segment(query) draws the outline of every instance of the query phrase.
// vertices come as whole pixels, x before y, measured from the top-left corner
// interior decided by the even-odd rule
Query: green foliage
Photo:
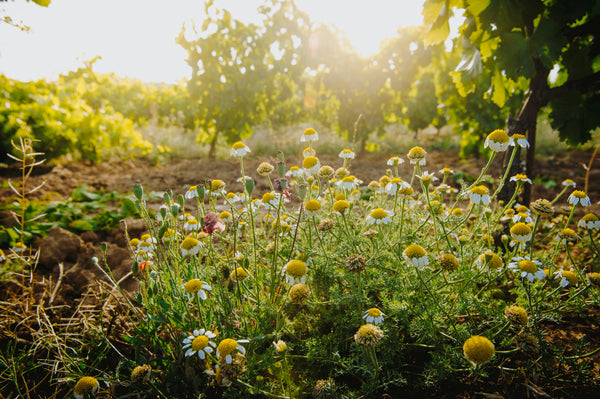
[[[445,25],[452,14],[451,8],[455,6],[464,10],[465,23],[460,28],[462,55],[461,62],[453,73],[454,82],[462,97],[479,90],[479,96],[489,88],[488,97],[501,108],[515,96],[522,102],[522,107],[509,106],[511,113],[534,138],[536,117],[541,108],[548,106],[553,110],[551,120],[554,128],[559,130],[561,139],[572,145],[585,143],[591,138],[590,131],[600,125],[597,94],[600,83],[600,76],[596,61],[600,55],[598,46],[594,45],[600,8],[597,2],[573,2],[566,0],[544,2],[533,0],[524,1],[480,0],[466,2],[429,0],[424,3],[425,24],[430,27],[427,36],[429,43],[440,43],[449,36]],[[549,71],[556,69],[559,79],[549,86]],[[525,88],[529,91],[531,97],[525,97]],[[472,113],[471,118],[477,117],[477,113]]]
[[[289,189],[302,196],[300,188],[311,179],[301,208],[284,202],[282,192],[246,193],[240,204],[205,184],[206,199],[193,186],[182,196],[167,191],[162,211],[154,219],[145,204],[142,188],[133,189],[150,234],[131,241],[139,290],[135,297],[140,306],[130,304],[132,313],[140,312],[127,341],[137,349],[130,363],[150,363],[157,376],[153,378],[163,394],[190,397],[211,393],[221,397],[242,397],[246,394],[293,397],[309,395],[317,389],[332,390],[347,397],[393,395],[409,392],[430,392],[437,387],[453,383],[474,372],[484,381],[494,381],[508,371],[507,364],[527,376],[542,374],[541,387],[553,380],[553,364],[556,354],[551,344],[541,345],[542,323],[572,312],[583,312],[598,301],[598,292],[584,275],[586,264],[571,257],[572,247],[554,239],[567,226],[576,227],[571,215],[554,218],[544,215],[525,229],[534,230],[525,247],[517,233],[496,242],[493,238],[519,222],[511,218],[504,223],[500,220],[515,203],[515,196],[507,204],[498,203],[496,195],[507,176],[498,181],[486,177],[487,166],[479,176],[457,187],[454,176],[445,175],[439,185],[421,173],[420,164],[413,165],[413,197],[392,191],[390,183],[376,193],[359,186],[368,195],[360,196],[354,190],[308,172],[295,177],[298,182]],[[482,366],[471,369],[461,346],[472,335],[486,336],[495,346],[495,357]],[[245,356],[232,355],[232,360],[208,348],[199,359],[197,351],[206,348],[193,339],[207,332],[215,348],[232,338],[244,348]],[[597,232],[590,231],[589,238],[573,244],[588,257],[598,257]],[[474,188],[484,181],[496,189],[489,204],[477,203]],[[519,325],[504,313],[509,304],[523,307],[529,317]],[[365,312],[374,307],[384,312],[383,321],[377,328],[366,326]],[[528,256],[537,261],[530,277],[516,263]],[[352,201],[349,209],[335,208],[340,195]],[[570,285],[552,275],[572,270]],[[310,291],[309,297],[296,297],[294,293],[305,283]],[[486,252],[494,252],[503,263],[493,268]],[[457,263],[450,267],[439,256],[452,253]],[[457,195],[441,189],[441,183],[456,185]],[[582,355],[591,349],[583,346],[571,352]],[[201,227],[191,228],[190,217],[200,221]],[[590,378],[583,366],[580,378]],[[285,348],[278,351],[278,340],[285,342]],[[400,177],[397,167],[389,177]],[[422,254],[410,247],[417,242]],[[374,335],[359,332],[364,327]],[[295,269],[299,262],[308,268]],[[322,227],[329,218],[330,228]],[[527,338],[529,347],[520,342]]]
[[[60,227],[75,233],[80,233],[84,231],[106,231],[118,227],[120,220],[130,217],[139,217],[139,212],[136,208],[131,198],[115,192],[106,192],[95,190],[84,184],[77,187],[73,192],[70,198],[65,201],[28,201],[25,210],[25,218],[32,221],[25,225],[23,242],[27,244],[31,243],[35,237],[44,237],[52,227]],[[0,225],[0,247],[8,247],[19,241],[19,233],[13,228]],[[21,205],[9,198],[1,205],[0,210],[19,213]]]
[[[141,155],[150,150],[151,146],[134,127],[133,122],[114,110],[110,105],[96,110],[84,99],[85,86],[83,82],[71,82],[63,84],[42,81],[32,82],[19,82],[0,75],[0,118],[0,128],[2,135],[0,142],[0,154],[12,153],[11,140],[22,138],[35,139],[41,142],[36,146],[50,158],[54,158],[68,154],[94,161],[98,161],[116,155],[127,158]],[[4,154],[1,159],[6,159]]]

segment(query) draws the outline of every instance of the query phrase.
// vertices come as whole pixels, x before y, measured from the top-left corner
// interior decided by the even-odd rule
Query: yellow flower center
[[[526,206],[522,205],[520,205],[516,210],[517,213],[526,213],[528,209]],[[518,173],[516,176],[520,176]]]
[[[423,148],[419,146],[414,146],[416,147],[411,148],[407,155],[408,159],[414,159],[416,160],[424,158],[426,154],[426,152]]]
[[[490,133],[487,138],[488,140],[503,144],[508,142],[510,139],[506,132],[505,131],[501,129],[497,129]]]
[[[466,340],[463,346],[463,351],[467,360],[475,364],[482,364],[488,362],[493,357],[495,350],[493,343],[488,339],[484,337],[475,335]]]
[[[141,241],[145,241],[150,239],[152,238],[150,234],[145,234],[141,236]]]
[[[194,294],[201,290],[203,285],[202,281],[201,281],[197,279],[190,279],[184,286],[185,291],[189,293]]]
[[[195,247],[199,242],[198,240],[192,237],[186,237],[183,241],[181,245],[181,248],[187,251],[188,251]]]
[[[348,154],[352,152],[350,149],[343,149],[342,152],[346,154]]]
[[[576,191],[573,191],[571,195],[572,195],[578,198],[583,199],[587,197],[587,195],[584,191],[578,190],[574,190]]]
[[[478,186],[473,187],[470,191],[475,194],[482,195],[487,195],[489,192],[488,188],[486,186],[482,185],[478,185]]]
[[[316,134],[316,133],[315,129],[311,128],[307,128],[304,132],[303,135],[312,135]]]
[[[234,352],[237,347],[237,343],[234,339],[228,338],[227,338],[222,341],[219,344],[217,348],[218,351],[221,356],[225,356],[229,355]]]
[[[97,378],[86,376],[79,379],[74,388],[74,394],[79,395],[91,394],[92,393],[99,389],[99,384]]]
[[[393,180],[388,176],[386,174],[379,179],[380,184],[384,186],[388,184],[388,183]]]
[[[455,216],[462,216],[464,214],[462,210],[463,209],[457,208],[455,208],[452,210],[452,214]]]
[[[585,215],[584,215],[581,220],[588,222],[595,222],[599,220],[598,218],[595,214],[589,213]]]
[[[222,211],[219,216],[222,219],[227,219],[231,217],[233,215],[230,212],[226,211]]]
[[[531,228],[527,225],[525,223],[519,222],[510,228],[510,233],[516,236],[526,236],[530,234],[531,234]]]
[[[238,150],[246,147],[246,145],[240,141],[238,141],[233,144],[233,148],[234,150]]]
[[[526,139],[526,136],[522,134],[513,134],[513,139],[517,140],[522,139]]]
[[[214,191],[221,189],[225,186],[225,184],[222,180],[216,179],[211,182],[211,190]]]
[[[370,216],[373,218],[378,219],[382,219],[388,216],[388,212],[380,208],[376,208],[370,212]]]
[[[537,272],[538,270],[537,264],[530,260],[524,259],[525,260],[520,260],[517,264],[520,270],[533,274]]]
[[[349,176],[347,176],[342,179],[343,182],[352,183],[355,181],[355,176],[351,175]]]
[[[420,258],[426,256],[426,252],[423,247],[417,244],[410,244],[404,251],[404,253],[407,257],[412,258]]]
[[[192,340],[191,347],[194,351],[200,351],[207,347],[209,342],[209,340],[207,336],[203,335],[200,335],[196,337]]]
[[[349,202],[344,200],[339,200],[334,203],[333,208],[334,211],[341,213],[345,212],[349,207]]]
[[[368,339],[369,338],[379,337],[379,329],[375,326],[372,324],[368,323],[361,326],[358,331],[357,334],[363,337]]]
[[[296,303],[300,303],[307,299],[310,293],[310,289],[304,284],[299,283],[301,284],[295,284],[290,290],[289,296],[290,296],[291,301]]]
[[[304,169],[310,169],[314,167],[318,164],[318,158],[314,156],[306,156],[308,157],[304,158],[302,165]]]
[[[263,203],[267,203],[271,201],[276,198],[275,194],[270,192],[268,192],[263,195],[262,200]]]
[[[379,309],[375,308],[370,308],[367,313],[369,316],[376,317],[380,317],[381,315],[381,311]]]
[[[190,186],[188,190],[188,191],[192,192],[197,190],[198,186],[196,185],[192,185],[194,186]]]
[[[575,285],[578,281],[578,277],[577,274],[571,271],[566,270],[561,272],[561,275],[568,280],[571,285]]]
[[[305,275],[307,271],[307,267],[305,263],[303,261],[297,260],[292,260],[287,264],[286,269],[286,273],[291,276],[295,278],[299,278]]]
[[[140,240],[136,238],[135,238],[131,240],[130,241],[130,245],[133,247],[137,247],[140,242]]]
[[[308,211],[317,211],[321,209],[321,203],[317,200],[313,199],[308,201],[305,203],[305,209]]]
[[[492,252],[487,252],[481,255],[480,256],[480,262],[481,262],[491,269],[498,269],[502,267],[504,263],[501,257],[498,255]]]
[[[237,267],[231,274],[231,278],[234,280],[238,281],[242,281],[243,280],[249,276],[245,269],[241,267]]]

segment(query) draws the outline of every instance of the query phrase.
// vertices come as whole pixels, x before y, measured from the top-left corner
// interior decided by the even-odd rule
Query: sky
[[[17,80],[55,79],[60,74],[76,69],[96,56],[103,57],[94,66],[95,72],[106,73],[113,72],[120,76],[140,79],[149,82],[177,83],[191,76],[191,68],[185,63],[186,53],[175,41],[183,24],[192,21],[200,22],[205,18],[203,0],[52,0],[50,6],[46,8],[24,0],[0,2],[0,19],[5,15],[30,27],[30,32],[25,32],[0,22],[0,73]],[[398,28],[422,24],[422,0],[296,0],[297,7],[309,14],[311,21],[332,24],[343,30],[354,47],[365,56],[376,53],[381,39],[395,36]],[[244,22],[259,22],[257,8],[263,2],[259,0],[215,0],[216,6],[229,10],[233,17]]]

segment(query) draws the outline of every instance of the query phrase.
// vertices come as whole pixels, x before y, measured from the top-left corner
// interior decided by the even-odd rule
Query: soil
[[[86,232],[79,236],[56,227],[48,235],[34,243],[40,250],[38,265],[30,275],[23,276],[21,282],[8,283],[0,288],[0,300],[15,305],[12,313],[3,314],[1,324],[10,328],[0,328],[0,342],[14,338],[5,334],[9,330],[15,331],[17,338],[27,340],[35,326],[21,319],[23,305],[12,302],[27,293],[32,303],[45,303],[55,309],[52,322],[61,322],[66,317],[73,317],[73,310],[88,306],[98,306],[96,295],[99,289],[119,295],[108,283],[103,270],[92,262],[92,257],[103,259],[102,243],[106,243],[106,258],[108,267],[127,295],[135,292],[136,282],[131,273],[133,263],[128,247],[125,231],[121,228],[106,232]],[[37,169],[28,184],[30,188],[45,182],[31,197],[59,200],[69,198],[73,189],[82,184],[109,192],[131,193],[133,185],[140,184],[146,193],[170,190],[182,194],[189,185],[201,183],[210,178],[226,181],[228,191],[242,191],[241,183],[235,183],[241,172],[239,161],[232,159],[209,160],[203,159],[179,159],[158,167],[142,160],[95,164],[85,162],[55,165]],[[590,160],[591,152],[571,151],[537,159],[538,178],[532,188],[531,199],[544,198],[552,200],[559,190],[564,179],[573,179],[579,188],[584,188],[586,171],[582,165]],[[547,339],[566,348],[574,347],[584,334],[594,347],[600,346],[600,333],[598,327],[598,309],[595,309],[595,324],[588,319],[576,318],[558,326],[546,325]],[[427,165],[421,169],[436,172],[445,166],[471,177],[477,176],[485,163],[485,159],[460,160],[456,153],[432,152],[427,155]],[[351,162],[350,170],[367,184],[370,180],[376,180],[385,173],[387,156],[368,154]],[[480,393],[487,397],[501,397],[502,387],[482,385],[480,380],[460,382],[468,387],[453,393],[458,397],[482,397]],[[585,211],[600,212],[600,160],[596,160],[588,177],[588,193],[594,204]],[[255,193],[263,193],[269,189],[265,179],[257,175],[256,168],[260,162],[268,161],[274,165],[278,162],[274,156],[244,159],[245,174],[255,178],[257,184]],[[130,237],[139,237],[146,228],[140,220],[126,220]],[[1,180],[19,180],[19,171],[11,168],[1,168],[0,175]],[[320,157],[321,163],[337,167],[341,166],[341,160],[335,156]],[[535,390],[535,383],[531,382],[525,391],[530,397],[550,397]],[[413,167],[407,163],[400,166],[400,175],[410,180]],[[591,362],[596,376],[600,375],[600,354],[586,360]],[[3,183],[0,192],[0,204],[13,195]],[[497,158],[490,170],[491,175],[500,176],[500,162]],[[296,158],[287,158],[288,168],[300,161]],[[560,383],[552,393],[562,398]],[[558,211],[565,203],[568,192],[557,205]],[[7,222],[6,215],[0,215],[0,222]],[[468,389],[476,389],[480,394],[473,393]],[[551,190],[552,180],[557,186]]]

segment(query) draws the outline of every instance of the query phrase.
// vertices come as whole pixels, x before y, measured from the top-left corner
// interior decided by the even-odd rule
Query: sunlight
[[[56,78],[59,74],[78,68],[85,61],[98,55],[102,57],[95,65],[95,70],[149,81],[173,83],[189,76],[190,70],[185,61],[186,53],[174,40],[184,23],[188,25],[193,20],[198,28],[205,16],[203,2],[198,0],[180,0],[167,6],[155,0],[132,0],[125,2],[110,0],[103,2],[84,0],[53,0],[48,8],[39,7],[32,3],[18,2],[3,5],[0,11],[32,27],[29,33],[22,32],[5,24],[0,24],[0,72],[11,78],[22,80],[38,79],[45,77]],[[367,2],[360,0],[296,0],[297,6],[308,14],[312,22],[335,25],[344,32],[355,49],[365,57],[378,51],[381,40],[395,36],[398,28],[422,23],[421,11],[423,0],[375,0]],[[233,17],[244,22],[257,22],[259,18],[257,8],[265,2],[258,0],[216,0],[215,5],[230,11]]]

